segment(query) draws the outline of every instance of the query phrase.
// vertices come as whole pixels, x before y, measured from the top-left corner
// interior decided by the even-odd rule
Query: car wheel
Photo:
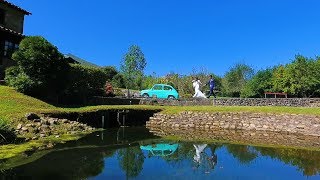
[[[171,95],[170,96],[169,94],[168,99],[175,99],[175,97]]]
[[[143,98],[148,98],[149,96],[149,95],[145,93],[145,94],[142,95]]]

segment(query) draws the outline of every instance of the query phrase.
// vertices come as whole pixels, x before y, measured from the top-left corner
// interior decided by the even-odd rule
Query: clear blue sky
[[[70,53],[102,66],[107,65],[119,66],[120,61],[130,45],[135,44],[140,46],[144,53],[148,63],[145,71],[148,75],[155,71],[157,75],[163,75],[172,71],[177,73],[188,74],[194,69],[205,68],[209,71],[222,76],[234,63],[243,62],[255,68],[260,69],[289,62],[293,59],[295,54],[300,54],[310,57],[320,54],[320,0],[314,0],[186,0],[8,0],[31,12],[32,16],[27,16],[25,22],[25,35],[41,35],[58,47],[61,52]]]

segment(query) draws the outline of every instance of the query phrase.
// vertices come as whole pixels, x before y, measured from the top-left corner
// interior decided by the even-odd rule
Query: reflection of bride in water
[[[203,168],[205,171],[205,173],[209,173],[210,169],[214,169],[214,168],[217,163],[217,156],[214,151],[215,151],[215,147],[213,150],[212,148],[211,156],[209,156],[205,151],[206,146],[207,148],[207,144],[193,144],[194,148],[195,148],[196,152],[193,158],[195,164],[197,169]]]
[[[207,98],[200,90],[200,85],[202,84],[200,80],[197,78],[196,79],[192,81],[193,85],[193,87],[195,90],[195,95],[194,93],[193,97],[202,98]]]

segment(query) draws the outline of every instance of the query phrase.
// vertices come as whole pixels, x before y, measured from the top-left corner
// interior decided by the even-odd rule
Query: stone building
[[[26,15],[30,15],[31,13],[5,0],[0,0],[0,79],[1,81],[4,77],[4,72],[6,68],[11,66],[15,64],[13,60],[11,60],[11,56],[14,51],[14,50],[18,48],[18,45],[23,38],[24,37],[23,33],[24,17]]]

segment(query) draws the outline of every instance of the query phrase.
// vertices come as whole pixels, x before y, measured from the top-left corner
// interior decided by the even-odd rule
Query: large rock
[[[16,129],[19,130],[22,128],[22,124],[18,124]]]

